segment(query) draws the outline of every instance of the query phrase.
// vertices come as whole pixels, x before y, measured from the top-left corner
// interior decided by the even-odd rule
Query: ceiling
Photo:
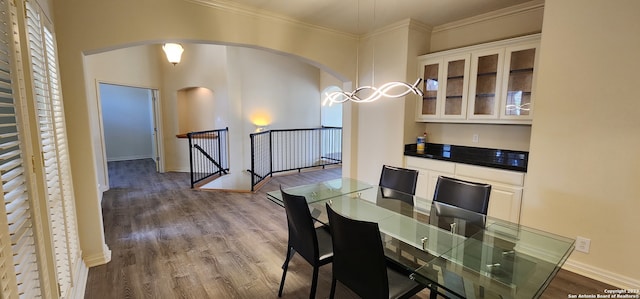
[[[373,31],[373,29],[382,27],[405,19],[410,18],[431,26],[436,26],[519,4],[531,1],[529,0],[195,0],[215,5],[223,5],[248,10],[255,10],[261,13],[268,13],[289,18],[310,24],[353,34],[361,34]]]

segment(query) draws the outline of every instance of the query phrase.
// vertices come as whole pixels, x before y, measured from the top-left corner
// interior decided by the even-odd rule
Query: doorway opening
[[[154,163],[157,172],[163,172],[163,168],[161,156],[161,141],[159,127],[158,91],[155,89],[106,83],[100,82],[99,87],[99,95],[101,124],[103,144],[102,149],[105,163],[119,161],[151,159]],[[108,172],[108,167],[104,165],[104,171]],[[105,176],[108,185],[108,173]]]

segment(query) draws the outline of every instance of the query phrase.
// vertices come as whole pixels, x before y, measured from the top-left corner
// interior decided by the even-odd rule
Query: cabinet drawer
[[[453,174],[456,168],[456,164],[452,162],[441,161],[432,159],[407,156],[405,156],[405,167],[420,170],[420,169],[431,170],[440,172]]]
[[[524,186],[524,173],[506,170],[496,169],[487,167],[475,166],[463,164],[456,164],[456,176],[461,176],[495,182],[515,186]]]

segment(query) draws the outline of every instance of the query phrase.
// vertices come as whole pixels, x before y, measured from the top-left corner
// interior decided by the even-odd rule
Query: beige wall
[[[536,112],[530,146],[525,137],[510,147],[532,149],[521,219],[522,223],[572,237],[579,235],[592,238],[592,251],[588,254],[574,253],[567,265],[590,276],[601,278],[611,277],[619,284],[626,282],[629,287],[638,285],[638,260],[635,255],[639,248],[633,227],[638,227],[639,189],[632,186],[640,180],[640,163],[637,156],[639,123],[632,113],[639,111],[635,95],[628,87],[638,81],[636,51],[640,46],[634,37],[640,36],[634,12],[640,9],[635,1],[602,2],[550,1],[546,5],[536,104]],[[91,92],[86,86],[82,54],[133,44],[169,40],[196,40],[254,45],[296,55],[315,63],[342,79],[355,77],[356,38],[239,12],[231,12],[177,0],[154,1],[153,14],[147,14],[149,1],[88,1],[58,1],[54,7],[65,103],[78,210],[82,248],[86,255],[97,256],[105,253],[94,159],[98,148],[90,142],[94,128],[90,128]],[[345,152],[346,175],[372,182],[377,182],[381,163],[399,164],[402,158],[402,144],[412,136],[400,134],[408,127],[405,101],[399,100],[360,105],[345,104]],[[532,10],[523,8],[519,16],[497,15],[434,29],[430,41],[431,52],[537,32],[542,28],[542,11],[537,3]],[[375,83],[407,78],[410,58],[405,54],[421,47],[410,44],[408,26],[391,28],[363,41],[360,52],[360,79],[363,84],[371,82],[370,72],[375,61]],[[526,136],[527,129],[506,126],[476,125],[481,143],[489,136],[488,142],[494,143],[493,136],[504,136],[503,128],[510,128],[507,135]],[[465,141],[470,130],[453,126],[433,125],[433,139]],[[229,85],[230,113],[241,113],[241,108],[236,100],[243,87],[232,81]]]
[[[233,165],[233,170],[242,172],[251,168],[250,143],[249,134],[255,132],[256,128],[254,124],[256,118],[266,117],[270,129],[311,128],[320,126],[320,92],[319,88],[320,72],[316,67],[286,56],[248,48],[229,47],[228,51],[229,61],[229,67],[234,75],[230,75],[230,84],[239,87],[231,92],[236,94],[230,97],[240,99],[240,115],[242,132],[230,134],[242,145],[236,152],[243,152],[242,159]],[[238,104],[236,99],[232,104]]]
[[[357,134],[354,138],[357,149],[357,155],[353,157],[356,161],[356,172],[348,175],[370,183],[378,184],[380,173],[383,164],[403,166],[403,154],[405,107],[405,98],[383,98],[371,103],[361,104],[355,104],[353,118],[352,120],[357,128]],[[360,45],[359,86],[369,85],[378,87],[383,84],[390,81],[405,81],[407,76],[409,25],[409,20],[392,25],[362,39]]]
[[[110,1],[89,0],[85,1],[59,1],[53,6],[59,53],[59,57],[71,160],[78,213],[80,239],[85,259],[91,259],[95,265],[109,260],[109,250],[105,243],[102,229],[98,170],[95,160],[101,149],[91,142],[95,135],[91,122],[94,115],[91,111],[95,102],[90,99],[92,91],[86,88],[83,55],[133,45],[173,40],[180,41],[207,41],[217,43],[243,44],[266,48],[294,55],[313,62],[327,71],[342,78],[354,78],[356,39],[350,36],[243,11],[232,11],[219,7],[209,7],[181,0],[143,1],[114,0]],[[232,113],[239,113],[236,107],[230,107]]]
[[[431,37],[431,46],[429,52],[435,52],[509,38],[541,32],[544,9],[544,1],[536,0],[526,3],[480,15],[455,22],[435,27]]]
[[[574,252],[567,263],[567,268],[624,287],[637,289],[640,284],[640,242],[638,230],[640,226],[640,154],[640,103],[636,88],[640,80],[638,50],[640,46],[640,2],[635,0],[601,1],[562,0],[546,2],[542,38],[536,101],[536,112],[533,124],[530,159],[520,223],[570,237],[582,236],[591,239],[591,249],[588,254]]]
[[[87,89],[97,94],[95,82],[109,82],[128,86],[149,87],[162,90],[159,100],[161,104],[165,171],[189,171],[187,140],[176,138],[177,134],[204,130],[230,128],[241,136],[233,147],[238,149],[234,153],[244,153],[232,165],[239,169],[251,168],[247,135],[255,131],[254,121],[265,118],[271,128],[285,128],[316,127],[320,125],[319,105],[319,95],[320,70],[295,57],[278,54],[258,49],[200,44],[184,44],[185,52],[182,62],[175,66],[167,63],[159,45],[136,46],[86,56]],[[100,154],[96,156],[100,179],[106,176],[106,163]],[[209,100],[205,105],[186,105],[186,101],[203,101],[203,91]],[[103,148],[101,134],[95,134],[96,148]],[[95,127],[94,132],[102,132],[97,116],[91,125]],[[238,91],[230,91],[229,86],[241,85]],[[325,72],[327,80],[341,82]],[[230,98],[234,98],[239,105],[237,110],[233,110],[236,103],[231,103]],[[96,97],[87,97],[96,102],[94,106],[101,107]],[[300,112],[293,115],[287,112],[292,110]],[[106,181],[100,181],[101,186],[108,186]],[[180,126],[190,127],[194,130],[186,130]]]
[[[480,124],[459,124],[437,123],[430,123],[425,126],[428,133],[427,142],[436,143],[461,145],[477,147],[506,149],[524,151],[529,151],[529,145],[531,133],[531,126],[527,125],[502,125]],[[472,140],[474,134],[478,134],[478,142],[474,143]],[[412,142],[415,143],[415,136]]]
[[[196,87],[180,90],[177,93],[177,107],[178,131],[184,133],[210,130],[218,128],[215,123],[216,118],[211,116],[217,109],[215,104],[216,100],[216,94],[208,88]]]
[[[509,8],[496,11],[440,26],[434,28],[431,36],[429,53],[499,40],[541,32],[543,19],[544,2],[536,0]],[[509,125],[463,124],[427,123],[419,130],[428,132],[428,142],[460,145],[478,147],[498,148],[528,151],[531,131],[531,126]],[[472,143],[472,134],[479,134],[479,143]],[[407,140],[413,143],[419,134],[414,136],[408,136]]]
[[[160,85],[159,66],[155,48],[148,46],[139,46],[93,55],[85,56],[85,81],[87,93],[88,110],[91,130],[93,132],[102,132],[101,107],[99,100],[99,83],[106,83],[154,89],[159,89]],[[93,147],[96,151],[95,164],[99,189],[103,191],[108,189],[108,178],[104,140],[102,134],[92,134],[91,138]]]
[[[430,46],[431,33],[433,28],[429,26],[416,22],[412,22],[409,27],[407,64],[406,75],[406,82],[410,83],[414,83],[418,76],[418,57],[426,52]],[[421,136],[424,131],[424,124],[415,121],[414,117],[416,114],[417,102],[421,97],[411,94],[405,97],[404,118],[404,135],[403,144],[414,143],[417,136]]]

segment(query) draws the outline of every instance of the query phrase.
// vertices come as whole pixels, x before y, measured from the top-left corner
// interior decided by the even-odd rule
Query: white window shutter
[[[81,260],[76,222],[75,205],[67,146],[66,131],[62,99],[60,91],[55,40],[52,33],[43,23],[39,9],[27,0],[26,5],[28,40],[32,71],[34,93],[39,134],[43,159],[50,221],[58,285],[61,297],[68,297],[73,287],[76,266]]]
[[[76,267],[76,263],[80,262],[81,258],[79,247],[79,239],[77,230],[75,202],[68,150],[67,141],[63,102],[61,97],[57,63],[57,54],[55,40],[53,35],[45,26],[45,41],[48,66],[51,96],[51,104],[55,133],[56,146],[58,161],[58,168],[64,214],[65,231],[67,236],[66,243],[70,269],[69,276],[73,281]]]
[[[0,174],[2,182],[0,195],[3,199],[5,204],[0,207],[0,293],[2,298],[36,298],[41,297],[40,273],[34,228],[34,219],[29,196],[30,194],[24,158],[24,146],[21,133],[20,116],[18,112],[12,79],[13,68],[12,63],[13,56],[12,47],[13,39],[17,34],[14,30],[15,8],[4,0],[0,0],[0,170]]]

